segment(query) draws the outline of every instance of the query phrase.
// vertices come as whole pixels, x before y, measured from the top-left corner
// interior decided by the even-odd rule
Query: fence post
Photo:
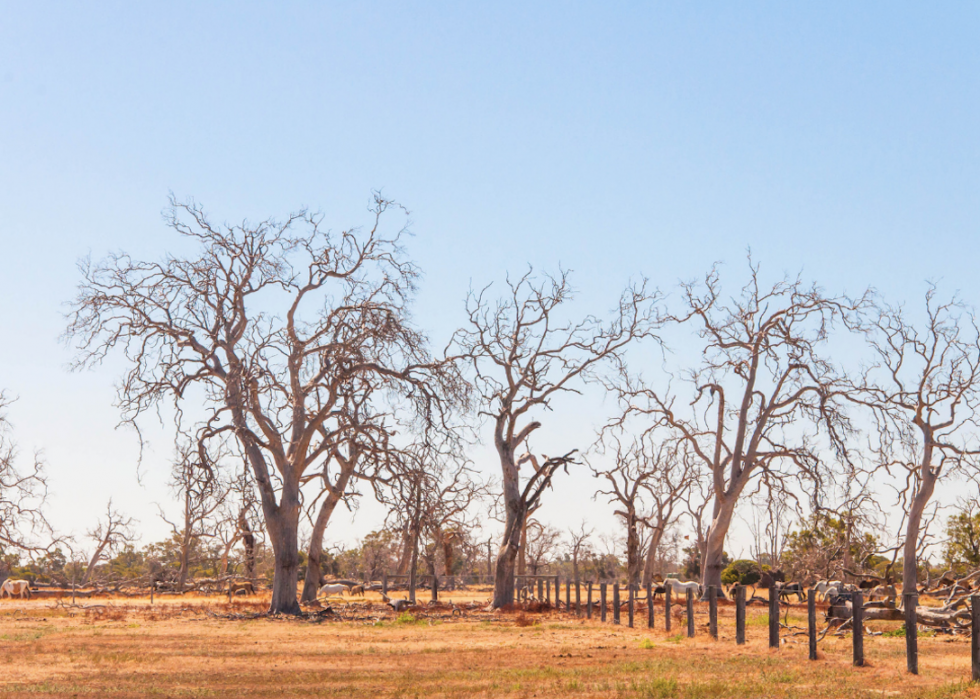
[[[438,601],[438,590],[439,584],[437,575],[433,575],[432,578],[431,599],[433,603]]]
[[[388,590],[388,578],[386,570],[382,575],[382,592],[384,596],[387,596]]]
[[[912,674],[918,674],[917,624],[917,611],[918,597],[917,593],[903,593],[903,603],[905,615],[905,626],[907,665],[908,672]]]
[[[620,624],[620,592],[619,583],[615,582],[613,585],[613,624]]]
[[[593,603],[592,588],[593,584],[591,580],[587,584],[587,605],[586,603],[587,618],[592,619]]]
[[[974,682],[980,681],[980,596],[974,594],[970,599],[971,615],[972,619],[971,642],[971,658],[972,672],[971,677]]]
[[[565,606],[566,611],[571,611],[571,581],[570,579],[566,581],[566,608]]]
[[[863,594],[859,591],[855,591],[852,595],[852,628],[853,650],[853,664],[858,667],[863,666],[864,662],[863,643]]]
[[[606,622],[607,612],[606,606],[607,596],[607,583],[601,583],[600,586],[600,619],[602,622]]]
[[[654,611],[652,589],[652,583],[648,582],[646,587],[648,610],[648,629],[654,629],[655,623],[654,625],[655,620]]]
[[[709,632],[712,638],[718,640],[717,614],[717,588],[713,585],[708,587],[709,615]]]
[[[628,599],[628,624],[629,628],[634,628],[635,598],[635,590],[633,584],[629,584]]]
[[[577,615],[581,615],[581,588],[580,581],[576,581],[575,592],[575,609]]]
[[[555,587],[555,605],[556,611],[560,606],[560,577],[556,574],[554,583]]]
[[[774,585],[769,590],[769,648],[779,648],[779,595]]]
[[[686,602],[687,624],[687,636],[692,639],[695,635],[694,608],[694,596],[692,588],[688,588],[686,591]]]
[[[551,579],[547,578],[545,581],[545,594],[544,601],[550,604],[551,598]]]
[[[737,583],[736,592],[736,641],[737,645],[745,645],[745,640],[746,605],[745,594],[745,586]]]
[[[672,624],[671,613],[671,586],[665,583],[665,630],[669,632],[671,629]]]
[[[807,595],[808,618],[809,660],[817,660],[817,634],[816,611],[815,603],[816,601],[816,591],[810,588]]]

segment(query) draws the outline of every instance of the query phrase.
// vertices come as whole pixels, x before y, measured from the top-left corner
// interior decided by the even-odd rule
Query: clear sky
[[[159,217],[169,191],[201,201],[219,221],[280,216],[304,206],[321,210],[336,229],[363,223],[372,188],[409,206],[416,233],[409,250],[426,272],[416,317],[440,341],[461,321],[464,292],[531,263],[543,269],[571,268],[584,310],[607,309],[628,279],[643,274],[665,289],[721,260],[739,282],[746,248],[770,271],[802,271],[834,292],[874,286],[894,300],[919,300],[926,278],[980,301],[977,265],[980,249],[980,4],[974,3],[335,3],[84,3],[0,2],[0,385],[21,398],[9,412],[21,450],[43,449],[51,477],[53,521],[64,531],[84,532],[109,498],[139,519],[149,539],[165,532],[152,503],[170,500],[161,487],[169,443],[159,440],[148,458],[142,487],[136,480],[133,433],[117,429],[112,386],[120,365],[76,375],[65,372],[72,353],[58,342],[66,303],[75,292],[77,258],[122,249],[147,258],[161,255],[174,241]],[[586,513],[612,527],[608,507],[591,503],[589,480],[574,477],[559,485],[543,515],[564,527]],[[362,536],[371,521],[367,516],[333,538]],[[602,411],[587,405],[576,417],[586,427]]]

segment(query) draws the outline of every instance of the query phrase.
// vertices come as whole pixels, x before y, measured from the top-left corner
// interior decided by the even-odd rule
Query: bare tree
[[[79,346],[78,367],[100,363],[113,349],[123,353],[130,366],[117,396],[125,420],[134,423],[169,400],[179,421],[188,400],[210,412],[198,437],[203,443],[232,433],[243,449],[258,488],[276,565],[270,611],[298,614],[299,527],[302,481],[331,452],[336,407],[345,387],[356,377],[373,376],[390,392],[402,395],[425,420],[437,418],[441,395],[461,400],[463,387],[442,363],[431,360],[425,337],[409,323],[407,308],[419,274],[398,246],[402,230],[389,235],[382,230],[382,219],[393,203],[376,196],[371,228],[332,233],[322,228],[322,217],[302,211],[284,220],[216,227],[197,204],[172,202],[165,220],[188,247],[182,256],[169,256],[160,262],[143,262],[119,253],[98,264],[82,263],[82,280],[65,336]]]
[[[667,532],[678,520],[682,514],[681,506],[695,502],[691,496],[692,490],[702,481],[697,461],[685,444],[667,446],[666,442],[655,450],[652,445],[646,446],[647,458],[655,459],[660,467],[647,484],[648,514],[644,521],[650,531],[643,572],[642,582],[644,586],[650,583],[659,562],[662,566],[665,552],[664,539]]]
[[[111,498],[107,505],[105,520],[100,519],[96,527],[88,532],[88,536],[95,542],[95,549],[90,557],[80,584],[83,587],[89,584],[97,565],[104,560],[108,560],[114,552],[122,546],[130,544],[136,540],[136,534],[134,528],[135,520],[122,514],[113,508]]]
[[[51,530],[42,510],[47,490],[47,483],[40,458],[36,455],[26,470],[17,467],[17,448],[9,437],[9,426],[5,411],[12,401],[0,391],[0,554],[14,550],[39,551],[45,548],[34,536],[43,533],[48,534]]]
[[[181,506],[179,521],[170,521],[161,508],[159,515],[170,527],[178,546],[180,564],[177,582],[177,591],[182,592],[186,584],[192,562],[191,553],[200,541],[215,536],[217,529],[215,515],[224,504],[230,491],[230,484],[223,481],[220,473],[215,466],[208,467],[199,461],[199,450],[189,445],[184,445],[179,451],[173,464],[170,485]]]
[[[626,415],[643,415],[652,421],[652,428],[668,427],[683,441],[711,475],[713,490],[712,517],[703,548],[701,571],[703,585],[720,586],[725,541],[737,503],[756,474],[764,471],[772,482],[796,477],[820,480],[827,465],[822,461],[816,432],[821,428],[831,448],[844,453],[844,436],[851,429],[839,394],[842,380],[837,370],[820,352],[833,323],[854,308],[848,300],[828,297],[816,286],[806,287],[800,279],[785,279],[767,288],[760,286],[759,269],[750,262],[750,279],[738,296],[725,301],[716,269],[709,272],[702,284],[684,283],[681,287],[685,308],[674,320],[697,323],[703,344],[701,365],[687,377],[694,396],[689,409],[681,412],[674,395],[650,387],[624,371],[619,391]]]
[[[558,549],[562,532],[535,519],[528,523],[528,532],[526,546],[527,564],[530,570],[530,575],[535,576],[540,574],[549,561],[553,559]]]
[[[876,359],[866,370],[853,398],[874,411],[878,433],[877,450],[881,467],[904,470],[904,487],[900,489],[900,501],[906,514],[904,543],[903,588],[913,590],[917,581],[917,552],[921,547],[923,515],[940,477],[958,473],[977,473],[980,468],[980,443],[977,439],[975,414],[980,393],[980,334],[974,316],[955,298],[943,303],[936,301],[936,289],[931,285],[925,296],[925,323],[920,325],[908,320],[903,309],[879,304],[865,328]]]
[[[589,541],[593,533],[592,529],[586,529],[586,523],[584,519],[577,530],[571,528],[568,532],[569,541],[567,547],[572,564],[574,582],[577,584],[581,581],[580,570],[580,562],[583,557],[587,556],[590,546]]]
[[[481,404],[480,413],[494,422],[494,445],[501,465],[505,527],[496,565],[493,606],[497,608],[514,602],[515,567],[527,512],[537,504],[556,471],[572,462],[571,452],[559,458],[518,456],[527,450],[528,439],[542,424],[532,417],[532,411],[549,409],[557,395],[577,391],[582,384],[594,379],[601,364],[617,359],[631,342],[654,332],[653,303],[657,297],[642,286],[629,288],[622,296],[614,320],[606,326],[592,316],[577,322],[566,322],[560,317],[572,294],[566,273],[538,280],[529,271],[514,282],[508,279],[506,296],[494,302],[487,298],[488,287],[467,297],[468,324],[455,335],[455,346],[472,365]],[[520,470],[526,463],[532,467],[522,478]]]

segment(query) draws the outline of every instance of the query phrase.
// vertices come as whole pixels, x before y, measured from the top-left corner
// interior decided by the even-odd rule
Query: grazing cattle
[[[239,592],[244,592],[245,595],[254,594],[254,589],[252,583],[248,581],[239,582],[229,581],[229,595],[235,595]]]
[[[820,597],[825,601],[832,595],[838,594],[842,591],[843,583],[838,580],[829,581],[823,580],[817,582],[812,588],[817,594]]]
[[[345,591],[348,591],[348,586],[343,584],[325,584],[317,591],[317,597],[324,596],[333,596],[338,595],[342,596]]]
[[[805,600],[804,588],[800,583],[795,582],[779,585],[777,587],[779,596],[781,600],[785,599],[788,600],[792,595],[796,595],[800,603]]]
[[[382,596],[388,606],[391,606],[395,612],[402,612],[415,604],[405,599],[393,600],[383,593]]]
[[[15,595],[22,598],[30,599],[31,594],[30,592],[29,581],[23,580],[6,579],[0,587],[0,599],[6,594],[13,598]]]
[[[672,596],[677,597],[686,595],[687,591],[691,590],[699,596],[701,595],[701,586],[697,581],[683,582],[675,578],[670,578],[664,582],[671,587]]]

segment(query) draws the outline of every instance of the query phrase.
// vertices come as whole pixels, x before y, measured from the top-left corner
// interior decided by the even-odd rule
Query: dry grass
[[[341,621],[336,617],[293,619],[246,618],[263,610],[266,599],[235,600],[231,605],[213,598],[175,598],[151,605],[129,600],[84,600],[90,609],[71,609],[44,601],[0,603],[0,693],[1,697],[371,697],[753,697],[980,697],[980,690],[969,684],[969,640],[962,638],[920,636],[920,677],[904,672],[904,638],[872,636],[865,640],[869,668],[850,666],[850,638],[828,638],[821,642],[821,661],[807,662],[805,637],[792,638],[777,652],[766,648],[765,610],[750,607],[747,646],[734,646],[733,607],[722,605],[718,642],[706,637],[706,605],[696,614],[698,638],[684,639],[680,622],[669,635],[664,631],[662,609],[657,610],[657,629],[616,627],[552,612],[491,613],[472,609],[454,617],[449,606],[397,616],[375,602],[350,605]],[[804,608],[791,609],[789,623],[803,625]],[[884,630],[890,625],[871,623],[871,629]],[[636,618],[644,626],[645,611]]]

